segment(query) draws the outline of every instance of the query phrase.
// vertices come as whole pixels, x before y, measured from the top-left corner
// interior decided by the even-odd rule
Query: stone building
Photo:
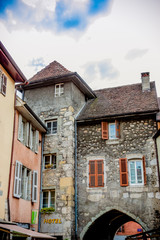
[[[74,120],[76,116],[81,110],[87,100],[95,97],[95,94],[77,73],[71,72],[66,69],[60,64],[58,62],[54,61],[45,68],[30,79],[28,85],[24,87],[24,99],[33,110],[47,126],[48,130],[44,140],[43,157],[42,185],[41,200],[41,206],[42,210],[48,209],[49,210],[55,209],[55,211],[49,214],[45,213],[41,213],[40,227],[40,231],[57,237],[57,239],[71,239],[74,235],[75,212],[74,189],[74,167],[75,149]]]
[[[123,224],[129,221],[134,221],[140,224],[144,230],[155,228],[159,226],[160,197],[158,179],[156,158],[153,139],[152,137],[156,131],[156,115],[158,111],[158,107],[155,83],[149,81],[149,73],[142,74],[142,84],[137,84],[120,87],[92,91],[90,88],[77,73],[69,71],[56,61],[54,61],[31,78],[28,85],[23,88],[24,92],[24,99],[28,104],[46,125],[49,130],[44,139],[43,152],[41,206],[40,231],[57,237],[57,239],[81,239],[86,240],[93,239],[113,239],[114,235],[119,227]],[[47,210],[52,213],[43,213]]]
[[[149,73],[142,73],[142,84],[136,84],[119,87],[104,89],[95,91],[97,98],[89,100],[83,110],[77,118],[77,127],[78,131],[77,136],[77,196],[75,196],[78,202],[77,214],[78,230],[77,234],[79,238],[84,240],[105,239],[113,239],[115,233],[120,226],[129,221],[134,221],[140,224],[145,231],[160,227],[160,197],[158,175],[157,165],[154,142],[152,137],[155,133],[157,128],[156,115],[158,111],[158,107],[155,83],[149,81]]]

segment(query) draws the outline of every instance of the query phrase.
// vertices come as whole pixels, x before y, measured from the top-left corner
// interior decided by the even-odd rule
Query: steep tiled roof
[[[64,76],[64,75],[72,73],[72,72],[66,69],[66,68],[56,61],[54,61],[48,65],[43,69],[33,76],[29,81],[29,82],[33,82],[39,80],[45,79],[53,77],[57,77]]]
[[[151,82],[151,91],[148,91],[142,92],[142,85],[140,84],[136,84],[123,86],[119,87],[104,89],[99,90],[95,91],[97,98],[93,99],[89,101],[88,102],[83,110],[77,119],[78,120],[85,120],[111,117],[116,116],[129,115],[137,113],[142,113],[149,112],[158,111],[158,107],[157,96],[155,86],[155,82]]]

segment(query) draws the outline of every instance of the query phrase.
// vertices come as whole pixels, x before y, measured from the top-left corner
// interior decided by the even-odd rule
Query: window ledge
[[[148,187],[147,187],[143,185],[132,185],[134,186],[130,185],[132,186],[127,186],[126,189],[126,191],[131,192],[147,192],[148,191]]]
[[[87,187],[86,190],[86,192],[98,193],[103,192],[107,192],[107,186],[103,186],[105,187],[97,187],[91,188]]]
[[[123,140],[121,139],[108,139],[106,142],[106,144],[110,145],[111,144],[118,144]]]

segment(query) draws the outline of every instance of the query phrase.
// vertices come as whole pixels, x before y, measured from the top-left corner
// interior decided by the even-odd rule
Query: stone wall
[[[78,210],[79,220],[78,224],[79,234],[84,230],[89,222],[93,222],[94,218],[107,210],[118,209],[130,216],[134,216],[136,221],[143,225],[147,230],[159,226],[159,222],[160,196],[158,189],[157,166],[154,143],[152,137],[156,130],[156,123],[153,118],[144,118],[142,119],[123,119],[120,121],[121,131],[121,138],[114,140],[103,140],[101,136],[101,123],[83,123],[78,125]],[[146,171],[147,179],[147,184],[142,186],[132,186],[120,187],[120,179],[119,158],[125,158],[129,159],[136,158],[141,158],[145,156]],[[89,188],[89,171],[88,166],[89,160],[96,160],[99,159],[104,159],[104,187],[98,188]]]
[[[44,148],[43,154],[49,154],[56,153],[57,157],[57,165],[56,169],[43,169],[43,182],[42,187],[44,190],[48,190],[55,189],[56,195],[56,203],[55,212],[49,216],[42,213],[41,222],[41,231],[47,233],[59,236],[63,236],[63,239],[71,239],[72,235],[74,235],[74,149],[75,145],[74,138],[74,120],[76,115],[81,109],[85,103],[85,97],[79,89],[71,82],[64,83],[64,95],[60,97],[54,97],[54,85],[30,90],[26,90],[25,95],[25,99],[27,103],[40,118],[42,121],[55,119],[56,117],[58,123],[57,130],[57,134],[51,135],[45,135]]]

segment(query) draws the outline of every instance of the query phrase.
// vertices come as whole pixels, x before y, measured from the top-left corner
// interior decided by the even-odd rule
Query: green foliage
[[[56,210],[52,207],[48,207],[50,208],[46,207],[48,208],[43,208],[39,211],[42,213],[52,213]]]

